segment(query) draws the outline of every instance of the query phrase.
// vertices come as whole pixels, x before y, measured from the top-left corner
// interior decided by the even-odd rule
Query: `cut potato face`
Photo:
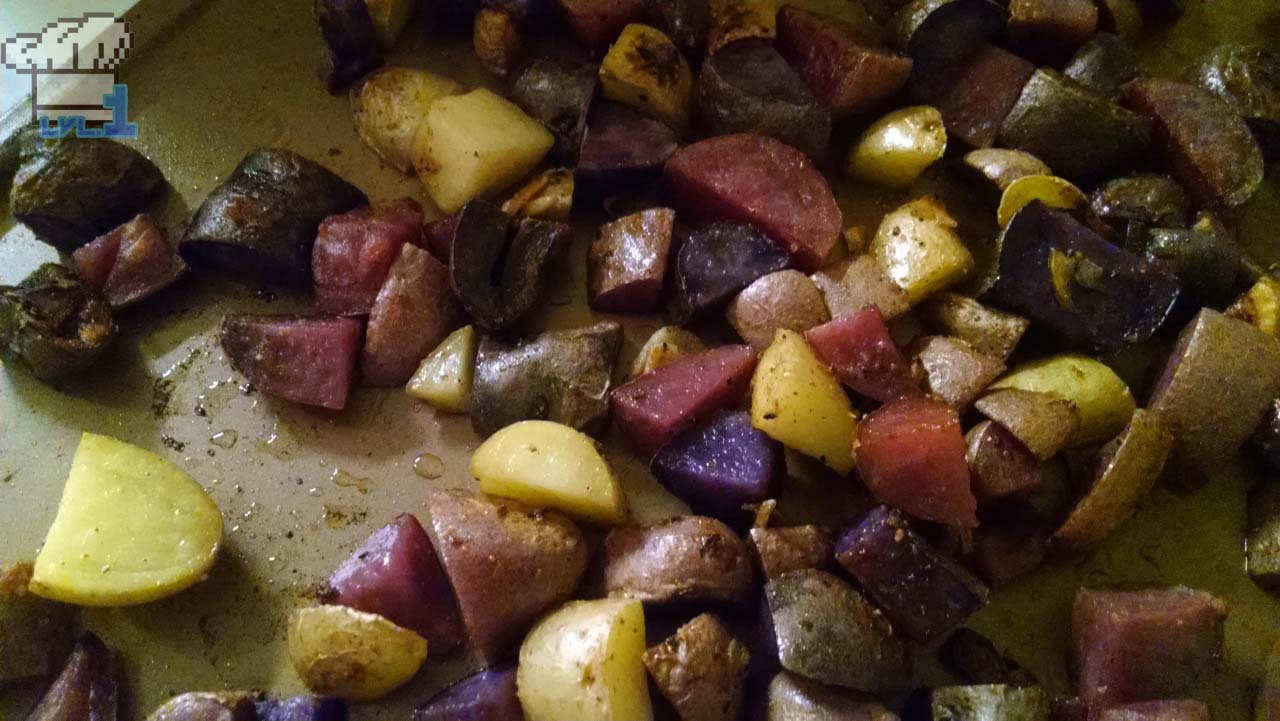
[[[1111,439],[1129,423],[1136,406],[1128,387],[1112,369],[1098,361],[1083,355],[1067,354],[1037,360],[1018,367],[991,385],[990,390],[1009,388],[1046,393],[1073,402],[1079,417],[1079,428],[1067,445],[1078,446]]]
[[[453,332],[434,350],[425,358],[405,389],[408,394],[427,403],[436,409],[454,413],[466,413],[470,406],[478,339],[474,326],[468,325]]]
[[[414,4],[414,0],[364,0],[371,18],[380,43],[385,48],[390,49],[394,47],[396,40],[409,20]]]
[[[663,32],[651,26],[634,23],[626,26],[603,60],[600,70],[600,85],[605,97],[628,106],[641,114],[663,122],[678,130],[688,126],[692,100],[693,78],[683,54]]]
[[[517,673],[518,695],[528,721],[650,721],[652,712],[643,657],[645,650],[645,624],[641,601],[620,599],[572,602],[545,618],[529,633],[520,649]]]
[[[1039,200],[1049,207],[1072,211],[1087,204],[1088,200],[1082,191],[1070,182],[1052,175],[1027,175],[1012,181],[1003,191],[997,212],[997,220],[1001,227],[1006,226],[1017,212],[1034,200]]]
[[[628,517],[626,501],[620,486],[593,442],[588,436],[568,426],[548,421],[534,420],[512,424],[494,434],[479,447],[472,457],[471,470],[485,493],[514,499],[536,507],[552,507],[582,520],[610,524],[623,523]]]
[[[334,696],[355,701],[373,700],[384,696],[410,679],[417,673],[427,655],[427,641],[414,632],[396,625],[379,615],[357,611],[343,606],[326,605],[300,609],[294,612],[288,627],[288,645],[291,662],[299,676],[310,690],[319,695]]]
[[[469,200],[501,191],[525,176],[541,161],[553,144],[552,134],[517,106],[488,90],[481,88],[468,93],[439,99],[432,105],[416,136],[412,153],[414,167],[432,199],[443,212],[450,213],[457,211]]]
[[[35,560],[30,589],[39,596],[84,606],[121,606],[157,600],[176,593],[203,579],[215,561],[222,537],[222,517],[216,504],[186,472],[154,453],[106,436],[84,433],[76,452],[55,519]]]
[[[761,356],[752,381],[751,413],[753,426],[788,447],[819,460],[840,473],[847,473],[853,468],[852,447],[857,420],[849,400],[839,382],[819,359],[801,335],[790,330],[781,330]]]
[[[663,326],[653,333],[639,350],[628,375],[628,379],[635,378],[667,365],[681,357],[706,350],[706,346],[697,336],[677,326]]]
[[[886,276],[904,291],[912,305],[963,280],[974,268],[974,258],[955,232],[956,222],[937,201],[930,197],[923,197],[898,208],[884,217],[869,247],[869,252]]]
[[[875,122],[864,132],[852,150],[846,170],[848,175],[855,179],[896,189],[906,189],[930,165],[942,157],[947,147],[947,136],[941,113],[932,106],[916,106],[899,109],[886,115]]]
[[[356,129],[361,138],[384,162],[402,172],[409,172],[413,169],[412,150],[416,135],[432,104],[441,98],[461,92],[462,87],[453,81],[426,71],[399,67],[387,67],[374,72],[351,91],[351,103]]]

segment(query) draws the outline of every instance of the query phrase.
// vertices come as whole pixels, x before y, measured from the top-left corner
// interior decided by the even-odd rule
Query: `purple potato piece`
[[[300,696],[286,699],[270,698],[259,698],[256,702],[257,721],[348,721],[348,708],[345,700],[335,698],[308,696]]]
[[[113,652],[93,633],[85,633],[78,640],[62,671],[27,718],[27,721],[116,721],[119,711],[119,692],[116,666]]]
[[[19,682],[52,675],[63,662],[72,645],[76,620],[75,607],[39,597],[29,592],[28,587],[33,570],[32,563],[19,563],[0,569],[0,688],[10,682]]]
[[[765,647],[774,651],[783,669],[816,681],[872,693],[879,693],[898,689],[911,677],[911,661],[906,643],[886,617],[851,586],[835,576],[816,569],[792,571],[769,581],[765,586],[764,629]]]
[[[1162,264],[1139,257],[1109,243],[1064,211],[1050,209],[1037,199],[1018,212],[1005,229],[1000,240],[999,277],[990,293],[999,303],[1055,334],[1065,345],[1080,346],[1100,352],[1113,351],[1150,338],[1167,320],[1181,292],[1177,279]]]
[[[798,74],[768,41],[747,39],[722,47],[704,61],[698,81],[697,102],[703,120],[714,135],[753,132],[772,137],[797,148],[814,158],[820,158],[826,154],[831,131],[831,114],[813,95]]]
[[[605,539],[604,567],[605,589],[609,596],[639,600],[648,604],[667,605],[740,605],[746,603],[754,577],[746,544],[727,526],[716,519],[698,516],[682,516],[644,527],[634,526],[614,528]]]
[[[670,252],[675,212],[668,208],[650,208],[603,225],[590,247],[588,259],[589,304],[594,311],[610,313],[650,313],[659,307]]]
[[[859,583],[903,632],[916,641],[927,642],[948,632],[986,603],[987,589],[957,565],[938,554],[909,526],[901,512],[880,505],[841,536],[836,545],[836,559]]]
[[[361,611],[381,615],[397,625],[412,630],[427,640],[432,655],[444,655],[456,648],[462,639],[461,621],[452,589],[429,536],[414,516],[406,513],[400,515],[391,523],[377,530],[330,576],[325,600]]]
[[[553,134],[555,142],[547,158],[553,163],[572,166],[577,164],[589,110],[597,85],[597,69],[594,65],[563,54],[540,56],[522,70],[512,85],[512,99]]]
[[[753,226],[727,223],[717,223],[693,232],[684,242],[677,253],[675,266],[674,293],[669,309],[674,318],[682,323],[715,310],[728,303],[734,295],[759,277],[791,267],[790,255]]]
[[[1003,426],[989,419],[973,427],[966,435],[968,447],[966,458],[971,474],[973,491],[980,505],[985,505],[1027,495],[1040,487],[1043,480],[1043,468],[1040,461],[1028,448]]]
[[[1252,448],[1259,459],[1269,470],[1275,473],[1280,473],[1280,398],[1272,400],[1263,419],[1254,432],[1251,441]]]
[[[367,4],[364,0],[315,0],[313,8],[326,46],[319,71],[331,94],[337,94],[348,85],[384,63],[385,58]]]
[[[775,494],[783,460],[780,444],[753,427],[748,412],[721,411],[705,424],[686,432],[661,449],[649,464],[653,474],[672,493],[688,503],[695,512],[707,514],[731,524],[742,522],[748,513],[743,506],[763,502]]]
[[[769,684],[764,721],[898,721],[898,717],[880,703],[863,694],[819,683],[782,670]]]
[[[361,191],[322,166],[291,151],[282,149],[256,149],[247,154],[227,179],[208,195],[194,215],[178,250],[192,268],[210,268],[265,284],[307,285],[312,282],[312,251],[320,223],[328,216],[348,211],[369,201]]]
[[[1035,70],[1035,65],[994,45],[983,45],[970,59],[961,71],[953,73],[954,79],[947,87],[938,89],[938,96],[932,100],[943,116],[947,132],[976,148],[990,147],[995,141],[1002,123],[1018,99],[1024,86]]]
[[[1099,19],[1099,12],[1094,0],[1011,0],[1009,4],[1010,13],[1008,32],[1011,43],[1022,53],[1046,63],[1058,64],[1065,60],[1096,33]]]
[[[1035,678],[1017,663],[1001,653],[989,639],[968,628],[959,628],[944,641],[939,650],[940,659],[945,667],[968,684],[989,684],[1034,685]]]
[[[706,42],[711,23],[708,0],[647,0],[648,9],[654,25],[663,30],[682,51],[689,57],[699,56]]]
[[[1190,687],[1209,663],[1221,654],[1226,604],[1207,592],[1180,586],[1171,588],[1131,591],[1081,589],[1076,596],[1072,613],[1072,649],[1079,694],[1092,706],[1109,706],[1130,702],[1168,698]]]
[[[1118,98],[1124,84],[1137,77],[1140,69],[1137,54],[1126,42],[1116,35],[1102,32],[1080,48],[1063,70],[1064,75],[1111,98]]]
[[[1143,237],[1132,245],[1141,247],[1146,256],[1164,263],[1181,280],[1184,290],[1183,301],[1194,309],[1204,306],[1224,308],[1237,296],[1237,282],[1242,270],[1241,254],[1234,242],[1210,229],[1190,228],[1150,228]]]
[[[801,526],[763,527],[752,528],[749,537],[763,576],[768,580],[796,570],[813,569],[828,571],[835,571],[834,547],[836,542],[829,529],[813,525]]]
[[[893,34],[898,45],[913,62],[907,86],[912,96],[919,101],[932,102],[941,97],[953,86],[957,77],[983,46],[1003,32],[1008,14],[1006,9],[989,0],[915,0],[900,9],[892,21]]]
[[[658,178],[665,162],[678,148],[678,140],[674,130],[661,122],[644,117],[626,107],[613,103],[603,102],[597,104],[592,111],[581,145],[575,175],[576,185],[581,192],[593,197],[602,197],[616,190],[633,187]]]
[[[265,392],[294,402],[336,410],[345,408],[358,354],[362,324],[354,318],[338,318],[233,314],[225,317],[220,328],[221,344],[233,368],[244,375],[255,386]]]
[[[494,205],[484,200],[472,200],[461,210],[451,243],[450,274],[453,290],[464,309],[479,327],[496,332],[508,328],[530,312],[544,291],[553,266],[563,253],[567,244],[568,226],[563,223],[527,218],[521,220],[513,237],[509,238],[511,231],[511,219]]]
[[[368,321],[361,361],[362,380],[368,385],[389,387],[403,385],[412,377],[420,362],[459,324],[460,312],[457,301],[451,292],[449,268],[420,247],[405,242],[401,247],[373,304]]]
[[[113,308],[122,308],[145,300],[172,284],[187,272],[187,266],[170,243],[163,227],[157,225],[150,215],[143,213],[75,251],[72,255],[79,273],[103,295]]]
[[[622,327],[614,321],[604,321],[588,327],[546,332],[513,346],[508,346],[488,336],[482,337],[477,354],[470,413],[473,427],[479,434],[486,437],[515,422],[534,419],[551,420],[591,434],[603,431],[609,409],[609,395],[613,370],[621,345]]]
[[[253,694],[245,692],[189,692],[174,697],[160,706],[147,717],[147,721],[265,721],[259,715]],[[309,721],[310,717],[294,716],[286,716],[287,721]]]
[[[517,696],[516,671],[515,666],[502,666],[484,670],[452,685],[434,696],[414,712],[413,721],[524,721],[524,714]]]

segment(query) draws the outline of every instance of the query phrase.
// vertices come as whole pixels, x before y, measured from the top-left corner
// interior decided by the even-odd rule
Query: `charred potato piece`
[[[917,338],[907,350],[907,354],[913,367],[914,374],[922,379],[922,385],[926,391],[959,409],[964,409],[978,397],[984,389],[1005,370],[1004,362],[998,358],[982,353],[964,340],[942,336]]]
[[[560,55],[539,56],[522,70],[512,85],[512,99],[553,134],[554,143],[548,157],[554,162],[571,166],[576,164],[586,125],[588,113],[598,82],[596,68],[588,63]]]
[[[1079,434],[1080,420],[1075,407],[1070,401],[1045,393],[1013,388],[993,390],[978,400],[975,405],[977,410],[1007,429],[1040,460],[1045,460],[1054,456]]]
[[[807,276],[797,270],[783,270],[760,277],[743,289],[727,308],[726,314],[730,324],[738,334],[759,352],[770,344],[778,330],[785,329],[802,333],[831,319],[821,292]]]
[[[834,536],[828,529],[812,525],[782,527],[761,527],[750,529],[750,540],[761,570],[767,581],[793,571],[812,568],[827,571],[834,569]]]
[[[663,326],[653,333],[645,342],[636,355],[628,376],[628,380],[641,376],[669,364],[678,358],[706,350],[706,346],[697,336],[676,326]]]
[[[547,332],[512,347],[486,336],[481,340],[478,351],[470,412],[473,426],[479,435],[488,436],[513,423],[524,420],[549,420],[579,430],[593,432],[602,430],[608,411],[608,399],[613,367],[621,344],[621,327],[615,322],[608,321],[582,328]]]
[[[497,9],[482,8],[475,17],[473,27],[473,47],[476,57],[487,70],[495,75],[505,78],[516,66],[519,61],[523,43],[523,39],[514,17],[508,13]]]
[[[160,170],[136,150],[111,140],[70,137],[48,143],[33,132],[21,134],[16,140],[19,163],[13,176],[9,199],[11,212],[14,218],[30,227],[36,235],[63,252],[69,252],[125,222],[144,210],[165,182]]]
[[[810,569],[790,572],[768,582],[765,587],[766,628],[771,634],[781,667],[786,670],[817,681],[871,693],[883,692],[898,687],[909,674],[911,665],[905,642],[886,618],[857,591],[840,579],[826,572]]]
[[[621,218],[603,226],[590,246],[588,257],[588,285],[590,306],[596,311],[619,313],[643,313],[656,311],[660,303],[671,245],[675,212],[668,208],[653,208]]]
[[[603,60],[600,69],[600,84],[603,95],[608,99],[628,106],[645,116],[661,121],[680,132],[689,125],[692,102],[693,77],[686,60],[679,50],[664,33],[648,25],[631,24],[626,26]]]
[[[1001,360],[1007,360],[1030,324],[1026,319],[988,307],[971,298],[950,292],[937,294],[918,308],[918,315],[929,330],[954,337],[967,342],[979,352]]]
[[[745,676],[749,659],[747,647],[732,636],[714,615],[703,613],[680,627],[673,635],[646,651],[643,658],[650,675],[663,695],[671,704],[682,721],[737,721],[743,702]]]
[[[213,269],[269,284],[306,285],[312,281],[312,251],[318,227],[325,218],[368,203],[366,196],[357,188],[315,162],[285,149],[256,149],[246,155],[227,179],[210,193],[195,214],[178,248],[185,261],[193,267]]]
[[[80,278],[62,265],[44,264],[15,287],[0,286],[0,354],[24,363],[37,378],[47,380],[62,377],[90,367],[111,343],[117,330],[110,307],[104,298],[84,285]]]
[[[612,530],[605,540],[605,588],[609,596],[634,599],[651,604],[741,604],[746,602],[754,577],[745,543],[722,522],[708,517],[684,516],[645,527],[625,527]]]
[[[1129,518],[1150,491],[1163,468],[1174,439],[1159,417],[1138,408],[1124,432],[1101,450],[1099,464],[1089,491],[1049,540],[1055,549],[1069,552],[1085,550],[1097,545]]]
[[[71,648],[75,619],[75,608],[36,596],[27,589],[32,575],[32,563],[19,563],[0,570],[0,685],[53,675]]]
[[[361,138],[384,162],[402,172],[408,173],[413,170],[413,145],[419,126],[433,103],[440,98],[461,92],[461,86],[451,80],[426,71],[399,67],[388,67],[373,72],[351,91],[350,97],[356,129]]]

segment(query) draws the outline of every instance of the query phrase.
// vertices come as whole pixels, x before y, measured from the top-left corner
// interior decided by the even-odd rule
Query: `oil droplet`
[[[429,479],[435,479],[441,477],[445,471],[445,466],[443,460],[436,455],[427,453],[419,456],[414,460],[413,469],[417,475]]]
[[[238,433],[234,430],[227,429],[219,432],[213,435],[210,439],[210,443],[218,447],[225,449],[230,449],[234,447],[238,440]]]
[[[362,494],[370,492],[371,479],[366,477],[357,477],[341,469],[335,469],[331,476],[332,483],[341,487],[354,487]]]

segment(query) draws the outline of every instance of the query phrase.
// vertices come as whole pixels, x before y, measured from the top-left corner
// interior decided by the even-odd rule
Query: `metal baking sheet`
[[[182,286],[122,315],[123,336],[99,369],[52,387],[11,366],[0,371],[0,564],[32,558],[52,519],[78,435],[85,430],[112,435],[158,452],[183,466],[206,486],[224,512],[226,550],[207,581],[167,601],[131,608],[85,611],[84,621],[120,651],[130,690],[131,718],[140,718],[172,694],[193,690],[256,688],[284,692],[302,690],[286,659],[283,622],[292,607],[310,602],[310,589],[368,533],[400,511],[419,512],[432,489],[469,486],[468,457],[478,441],[465,417],[441,416],[396,390],[359,389],[346,413],[320,413],[244,391],[214,338],[218,322],[226,311],[286,312],[306,309],[309,298],[274,295],[216,277],[193,275]],[[158,164],[174,186],[164,214],[176,232],[200,200],[254,146],[287,146],[329,166],[377,199],[409,195],[427,202],[417,181],[380,165],[353,132],[347,99],[326,95],[314,73],[320,46],[308,0],[222,0],[188,3],[147,0],[131,13],[151,39],[123,73],[140,136],[135,145]],[[1058,692],[1068,691],[1065,651],[1071,599],[1080,583],[1183,583],[1212,590],[1230,600],[1225,658],[1198,691],[1221,721],[1244,721],[1266,650],[1280,632],[1280,606],[1244,576],[1242,546],[1247,475],[1243,466],[1228,465],[1200,490],[1182,495],[1159,488],[1135,520],[1090,558],[1057,564],[996,594],[994,603],[971,621]],[[1167,72],[1223,38],[1259,42],[1280,37],[1280,12],[1272,0],[1195,4],[1181,23],[1152,41],[1146,52],[1151,66]],[[394,62],[438,71],[468,84],[493,83],[475,64],[466,41],[443,36],[419,20],[406,33]],[[529,325],[529,330],[585,324],[585,230],[580,230],[547,306]],[[420,677],[382,703],[356,706],[355,719],[406,719],[410,708],[475,666],[465,658],[429,662]],[[652,519],[683,510],[629,453],[610,443],[605,452],[623,479],[638,519]],[[0,283],[14,283],[54,254],[6,217],[0,226]],[[841,203],[849,218],[872,222],[893,198],[841,187]],[[1262,231],[1280,220],[1276,177],[1246,217],[1246,227]],[[825,488],[793,483],[787,493],[819,500],[812,506],[831,515],[848,490],[828,480]],[[626,327],[625,363],[660,320],[624,319]],[[0,693],[0,718],[23,719],[33,693]],[[1255,232],[1250,244],[1275,258],[1275,234]]]

